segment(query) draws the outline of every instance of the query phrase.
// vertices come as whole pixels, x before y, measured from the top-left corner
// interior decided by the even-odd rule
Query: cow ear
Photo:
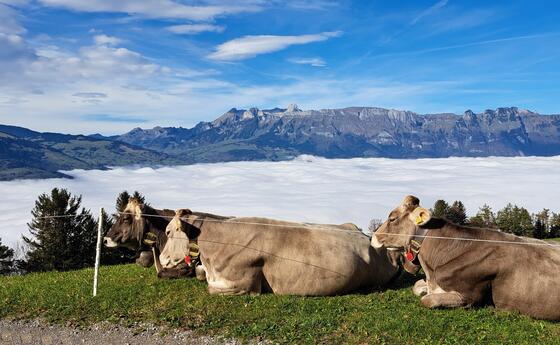
[[[431,218],[431,214],[429,210],[425,208],[421,207],[417,207],[409,214],[409,218],[413,221],[415,225],[419,226],[423,226],[429,222]]]
[[[413,210],[420,205],[420,202],[418,198],[412,195],[407,195],[403,200],[402,204],[400,205],[406,210]]]

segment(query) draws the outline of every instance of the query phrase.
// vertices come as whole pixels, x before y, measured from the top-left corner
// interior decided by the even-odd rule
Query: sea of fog
[[[38,195],[49,191],[54,187],[62,187],[83,196],[83,205],[97,215],[100,206],[113,212],[117,194],[123,190],[140,191],[153,206],[159,208],[187,208],[224,215],[269,217],[288,220],[327,223],[353,222],[366,229],[370,218],[385,219],[390,210],[397,206],[405,195],[412,194],[419,197],[423,206],[431,207],[436,199],[463,200],[469,214],[474,214],[482,204],[487,203],[496,210],[511,202],[527,208],[533,212],[546,207],[560,212],[560,157],[470,158],[424,159],[407,160],[378,158],[362,159],[326,159],[303,155],[292,161],[276,162],[234,162],[157,168],[118,168],[106,171],[92,170],[88,171],[78,170],[66,172],[75,179],[20,180],[0,183],[0,238],[11,247],[21,239],[21,235],[28,232],[26,223],[31,219],[30,212]]]

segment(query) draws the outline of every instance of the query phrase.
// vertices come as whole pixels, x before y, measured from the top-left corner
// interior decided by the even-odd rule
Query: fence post
[[[98,221],[97,237],[96,250],[95,264],[94,271],[93,293],[93,297],[97,296],[98,276],[100,262],[100,259],[102,239],[103,212],[104,214],[103,208],[100,208],[100,211]]]

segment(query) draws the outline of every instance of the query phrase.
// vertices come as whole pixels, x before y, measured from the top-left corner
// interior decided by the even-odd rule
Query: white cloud
[[[241,2],[241,4],[237,4],[230,2],[224,4],[195,6],[191,5],[186,5],[182,2],[169,0],[120,0],[116,1],[112,0],[90,0],[86,1],[78,0],[39,0],[40,3],[46,6],[56,7],[83,12],[103,12],[124,13],[132,15],[137,15],[148,18],[166,18],[185,19],[197,21],[209,20],[219,16],[248,12],[253,12],[260,11],[261,7],[254,2]]]
[[[0,237],[11,246],[27,229],[26,224],[31,218],[30,212],[38,195],[49,191],[54,187],[64,187],[77,194],[82,194],[84,205],[96,214],[101,206],[112,212],[116,195],[124,189],[142,191],[153,206],[174,209],[183,207],[225,215],[244,216],[261,216],[289,220],[326,223],[354,222],[364,229],[372,218],[386,219],[389,212],[409,193],[420,197],[422,205],[429,207],[438,199],[463,201],[470,215],[476,213],[478,207],[486,203],[498,210],[510,202],[523,206],[534,212],[546,207],[558,213],[557,192],[560,188],[560,157],[467,158],[400,160],[379,158],[365,159],[333,160],[304,156],[293,161],[281,162],[239,162],[172,167],[132,169],[120,168],[108,171],[73,171],[74,180],[53,179],[0,182],[0,210]]]
[[[291,58],[293,59],[288,59],[289,62],[296,64],[300,64],[309,65],[315,67],[324,67],[327,65],[325,61],[323,59],[319,58]]]
[[[123,42],[122,40],[116,37],[109,36],[102,34],[94,36],[94,41],[96,45],[105,45],[114,46],[118,45]]]
[[[220,33],[224,31],[226,27],[217,25],[209,24],[185,24],[181,25],[176,25],[167,27],[166,29],[171,32],[178,34],[196,34],[204,32],[213,32]]]
[[[252,36],[246,36],[228,41],[217,46],[215,52],[209,55],[209,58],[216,60],[228,61],[239,60],[250,58],[260,54],[268,53],[278,51],[286,48],[292,45],[299,45],[328,40],[329,38],[338,37],[343,33],[339,31],[333,32],[325,32],[316,34],[293,36],[260,35]]]

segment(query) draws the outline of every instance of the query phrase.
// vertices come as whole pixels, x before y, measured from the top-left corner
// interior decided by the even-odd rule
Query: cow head
[[[410,241],[417,231],[419,227],[426,225],[431,219],[431,215],[430,211],[424,208],[420,207],[420,203],[417,197],[409,195],[405,197],[402,203],[390,213],[388,218],[375,232],[372,237],[372,246],[377,247],[385,246],[389,249],[401,250],[407,247]]]
[[[187,209],[180,209],[176,211],[175,216],[168,224],[166,230],[167,241],[164,248],[159,257],[163,269],[168,269],[177,267],[181,263],[185,261],[185,257],[189,255],[191,242],[198,237],[200,233],[200,229],[189,223],[187,218],[193,213]]]
[[[145,214],[150,213],[147,209],[148,207],[135,198],[131,197],[123,212],[119,214],[119,216],[104,238],[104,242],[105,246],[110,248],[119,247],[125,247],[134,250],[138,250],[142,245],[142,240],[150,229],[150,224]]]

